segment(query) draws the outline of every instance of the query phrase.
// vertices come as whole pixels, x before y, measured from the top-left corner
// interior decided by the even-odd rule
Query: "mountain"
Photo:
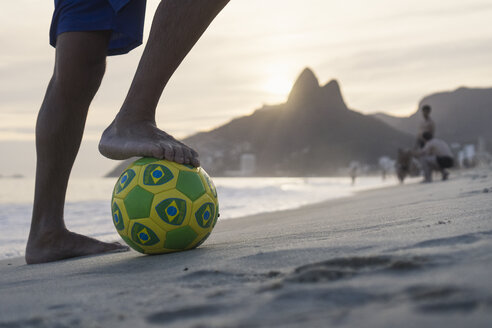
[[[347,167],[352,160],[375,165],[381,156],[395,157],[398,147],[407,147],[413,144],[413,137],[394,128],[376,118],[348,109],[337,81],[333,80],[321,86],[313,71],[306,67],[297,79],[285,103],[276,105],[266,105],[249,115],[234,119],[228,123],[208,132],[202,132],[189,137],[183,141],[198,151],[203,167],[212,175],[223,175],[239,169],[242,154],[254,154],[256,165],[256,176],[298,176],[331,175],[336,174],[339,168]],[[121,167],[113,173],[122,172]]]
[[[431,115],[436,124],[436,136],[449,142],[468,143],[475,143],[479,137],[492,144],[492,88],[466,88],[462,87],[452,91],[432,94],[423,98],[419,103],[419,109],[425,104],[431,105],[432,109]],[[380,113],[373,115],[378,119],[403,132],[411,134],[417,134],[419,122],[422,120],[421,113],[418,111],[408,117],[396,117]]]
[[[412,144],[412,137],[405,134],[372,117],[363,115],[347,108],[337,81],[333,80],[322,86],[311,69],[306,68],[297,79],[289,95],[286,103],[272,106],[264,106],[250,115],[235,119],[228,123],[209,132],[199,133],[183,141],[199,151],[204,167],[216,175],[238,168],[240,155],[244,153],[251,153],[256,155],[257,175],[317,175],[334,174],[341,167],[345,167],[353,160],[370,163],[376,163],[379,157],[385,155],[393,156],[398,147]]]

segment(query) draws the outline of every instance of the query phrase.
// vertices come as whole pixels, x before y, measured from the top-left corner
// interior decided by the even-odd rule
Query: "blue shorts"
[[[55,7],[50,30],[50,44],[55,48],[58,35],[65,32],[111,30],[112,32],[107,54],[110,56],[128,53],[131,50],[142,44],[144,20],[145,14],[146,0],[55,0]]]

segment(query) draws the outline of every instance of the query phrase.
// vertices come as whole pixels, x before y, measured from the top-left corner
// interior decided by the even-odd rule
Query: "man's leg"
[[[436,156],[422,156],[421,161],[422,168],[424,175],[424,182],[432,182],[432,173],[433,171],[438,169],[439,167],[437,163]]]
[[[445,181],[448,179],[449,176],[449,172],[445,169],[451,168],[454,164],[454,160],[453,158],[448,156],[443,156],[445,157],[437,157],[437,163],[442,176],[442,180]]]
[[[441,173],[442,181],[444,181],[448,180],[449,176],[449,172],[444,168],[441,168]]]
[[[149,38],[128,94],[120,111],[115,119],[103,134],[99,147],[100,152],[106,157],[114,159],[124,159],[134,156],[147,156],[166,159],[186,164],[199,165],[198,154],[193,150],[157,128],[155,122],[155,110],[164,88],[176,69],[216,16],[230,0],[167,0],[161,2],[155,14]]]
[[[55,68],[39,113],[36,128],[37,161],[35,195],[31,228],[26,250],[26,260],[27,264],[53,261],[73,257],[127,249],[119,244],[105,243],[68,231],[65,226],[63,215],[66,190],[71,169],[80,145],[89,106],[99,86],[104,74],[109,32],[73,32],[61,34],[57,40]]]

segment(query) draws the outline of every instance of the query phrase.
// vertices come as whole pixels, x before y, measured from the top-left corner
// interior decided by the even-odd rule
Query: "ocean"
[[[220,220],[236,219],[255,214],[290,209],[327,200],[350,196],[359,191],[396,185],[398,181],[394,178],[389,178],[384,181],[379,177],[359,177],[353,187],[349,178],[320,177],[312,178],[265,178],[213,178],[217,188],[220,206]],[[67,199],[65,207],[65,219],[67,227],[71,230],[105,241],[120,240],[112,222],[110,205],[111,195],[116,178],[72,178],[70,182],[67,193]],[[23,256],[31,219],[34,184],[34,179],[18,179],[2,178],[0,182],[0,226],[2,230],[0,237],[0,259]]]

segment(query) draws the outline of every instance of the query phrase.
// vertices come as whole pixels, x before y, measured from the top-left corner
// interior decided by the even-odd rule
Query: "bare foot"
[[[148,121],[126,122],[121,123],[115,119],[108,128],[104,131],[99,144],[99,150],[102,155],[108,158],[118,160],[125,159],[136,156],[151,157],[173,161],[182,164],[190,164],[196,167],[200,165],[197,152],[156,127],[155,123]]]
[[[129,251],[129,248],[118,243],[107,243],[99,241],[95,239],[74,233],[67,230],[63,230],[55,232],[43,234],[29,239],[26,249],[25,259],[27,264],[35,264],[56,261],[76,257],[106,253],[121,252]]]

